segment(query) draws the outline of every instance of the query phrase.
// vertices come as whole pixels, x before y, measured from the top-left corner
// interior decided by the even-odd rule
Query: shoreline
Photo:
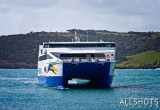
[[[158,70],[159,69],[160,71],[160,67],[115,67],[115,69],[157,69]],[[0,69],[38,69],[36,68],[23,68],[25,67],[19,68],[9,68],[11,67],[1,68],[0,66]]]

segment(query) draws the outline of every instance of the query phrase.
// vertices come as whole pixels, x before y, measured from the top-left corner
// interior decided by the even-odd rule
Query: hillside
[[[140,67],[147,68],[153,68],[160,67],[160,52],[158,52],[151,50],[152,51],[148,51],[140,53],[133,55],[124,57],[127,59],[127,60],[123,62],[117,64],[116,66],[120,68],[142,68]]]
[[[74,33],[73,29],[71,30],[67,30],[70,32],[32,32],[25,34],[12,35],[4,36],[0,36],[0,68],[37,68],[38,45],[44,42],[53,41],[57,41],[61,42],[63,41],[67,41],[71,42],[74,37]],[[80,30],[77,32],[79,36],[81,41],[86,41],[87,37],[87,31],[88,31],[89,41],[101,41],[99,40],[106,41],[112,41],[116,43],[117,51],[117,56],[116,54],[117,62],[117,67],[120,68],[147,68],[147,65],[141,65],[135,60],[134,59],[132,55],[134,55],[142,52],[146,52],[152,50],[154,50],[154,52],[160,52],[160,32],[130,32],[126,33],[114,32],[104,30]],[[128,65],[131,61],[131,56],[137,66],[132,65],[128,67]],[[148,67],[148,68],[152,68],[159,67],[158,63],[156,66],[154,64],[150,63]],[[157,57],[153,62],[155,61],[159,61]]]

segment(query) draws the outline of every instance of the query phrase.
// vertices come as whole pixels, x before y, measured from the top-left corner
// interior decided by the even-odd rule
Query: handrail
[[[61,57],[58,59],[60,59],[64,62],[108,62],[106,57]],[[111,59],[109,60],[112,61],[113,61],[114,58],[113,58]]]

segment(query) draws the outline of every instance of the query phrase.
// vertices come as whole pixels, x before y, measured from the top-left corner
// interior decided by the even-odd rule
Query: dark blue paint
[[[111,63],[109,62],[103,62],[99,63],[95,62],[86,62],[84,63],[78,63],[78,65],[73,65],[70,63],[64,63],[63,66],[63,79],[64,85],[67,85],[67,81],[73,78],[80,78],[87,79],[91,80],[91,83],[96,86],[101,87],[110,87],[110,84],[111,86],[113,76],[109,76],[110,66]]]
[[[63,87],[62,82],[62,76],[53,76],[55,77],[51,76],[53,77],[49,76],[51,77],[42,76],[38,76],[38,78],[40,85],[47,87],[53,87],[51,86],[56,87]]]
[[[87,62],[83,63],[74,63],[76,64],[68,63],[63,63],[63,76],[61,77],[55,77],[39,77],[40,84],[47,87],[54,86],[56,87],[61,86],[66,86],[69,80],[73,78],[78,78],[87,79],[91,80],[91,84],[98,87],[110,87],[110,86],[112,83],[113,76],[111,75],[109,75],[111,62],[103,62],[99,63],[95,62]]]

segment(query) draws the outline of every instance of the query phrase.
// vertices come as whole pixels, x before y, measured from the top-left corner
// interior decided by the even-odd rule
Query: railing
[[[114,58],[108,60],[107,58],[103,57],[88,57],[90,58],[82,57],[60,57],[60,59],[64,62],[107,62],[114,61]]]

